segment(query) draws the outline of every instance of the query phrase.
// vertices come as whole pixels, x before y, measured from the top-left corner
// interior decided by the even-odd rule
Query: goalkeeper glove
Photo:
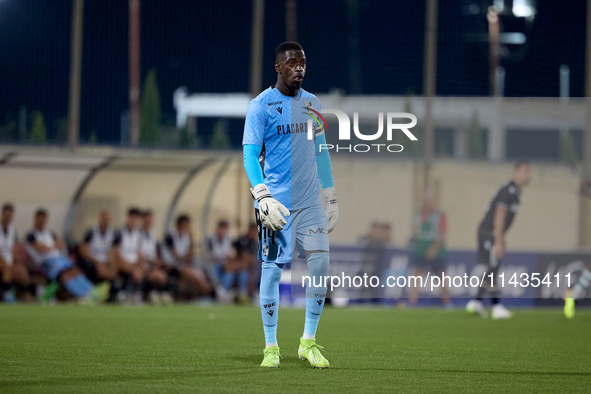
[[[264,226],[273,231],[281,230],[287,222],[283,216],[287,217],[290,216],[290,212],[285,206],[275,199],[272,196],[269,190],[265,184],[261,183],[250,189],[253,196],[259,203],[259,212],[260,218]]]
[[[329,233],[333,231],[337,223],[339,217],[338,208],[337,196],[336,191],[334,187],[330,187],[325,189],[324,190],[324,194],[326,205],[325,209],[328,220],[328,231]]]

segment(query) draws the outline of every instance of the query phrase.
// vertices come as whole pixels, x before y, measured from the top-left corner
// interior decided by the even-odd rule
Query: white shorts
[[[311,251],[320,250],[329,252],[329,240],[327,227],[328,222],[323,205],[314,205],[306,208],[291,211],[291,215],[286,218],[287,223],[282,230],[276,231],[272,231],[263,226],[260,220],[258,209],[255,209],[258,229],[259,231],[259,245],[258,258],[266,262],[274,262],[280,264],[291,263],[294,249],[296,250],[298,257],[305,258],[305,251]]]

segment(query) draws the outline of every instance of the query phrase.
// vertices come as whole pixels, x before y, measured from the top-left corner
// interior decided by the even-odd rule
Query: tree
[[[226,131],[226,121],[221,120],[216,122],[213,129],[213,133],[211,138],[210,147],[214,149],[228,149],[230,146],[230,141]]]
[[[160,97],[157,81],[156,70],[152,68],[148,73],[144,85],[141,103],[140,131],[139,142],[141,146],[156,146],[160,141],[160,122],[161,118]]]
[[[572,133],[568,131],[561,136],[560,143],[560,157],[561,161],[565,162],[573,166],[574,166],[579,159],[574,140]]]
[[[52,138],[53,141],[59,143],[66,143],[68,139],[68,118],[59,118],[54,121],[54,125],[53,130],[54,130],[54,134]]]
[[[469,157],[474,158],[482,158],[484,155],[483,132],[482,128],[479,123],[478,116],[474,111],[472,118],[468,131],[468,153]]]
[[[10,119],[7,115],[6,123],[0,126],[0,141],[5,142],[12,142],[18,140],[17,129],[17,121],[14,119]]]
[[[195,134],[191,132],[187,124],[179,130],[179,147],[185,149],[193,149],[198,147],[199,143],[197,138]]]
[[[92,145],[96,145],[98,141],[97,131],[93,129],[92,129],[89,135],[88,140],[88,144]]]
[[[37,144],[45,143],[47,138],[47,132],[44,118],[43,114],[38,110],[34,115],[34,119],[33,124],[32,131],[29,137],[29,142]]]

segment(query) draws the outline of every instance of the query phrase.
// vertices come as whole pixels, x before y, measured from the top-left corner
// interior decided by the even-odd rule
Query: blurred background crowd
[[[129,208],[122,227],[113,228],[111,224],[111,211],[101,210],[94,226],[86,230],[83,239],[78,243],[66,245],[58,234],[47,226],[49,212],[41,207],[37,209],[32,220],[32,228],[20,237],[13,226],[15,206],[6,202],[2,208],[1,224],[0,263],[1,297],[4,302],[31,302],[37,300],[43,303],[78,298],[83,302],[110,302],[126,304],[169,304],[176,300],[248,304],[257,294],[260,267],[257,263],[258,233],[256,224],[250,224],[246,233],[234,240],[228,233],[228,221],[218,221],[215,232],[207,237],[206,252],[201,256],[195,256],[190,215],[178,215],[175,226],[160,240],[153,230],[154,217],[150,209]],[[83,277],[97,287],[103,286],[103,294],[79,294],[77,289],[70,291],[71,283],[75,277]]]

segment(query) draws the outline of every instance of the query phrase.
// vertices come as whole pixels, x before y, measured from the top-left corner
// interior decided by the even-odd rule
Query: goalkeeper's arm
[[[337,196],[333,178],[331,161],[328,149],[326,149],[326,140],[324,132],[317,134],[315,138],[316,160],[320,184],[323,190],[326,204],[325,208],[328,220],[328,232],[330,233],[335,227],[339,217],[338,208]]]
[[[253,196],[259,203],[259,213],[262,223],[269,229],[274,231],[281,230],[286,223],[285,217],[290,216],[290,212],[285,206],[275,199],[274,199],[266,185],[264,184],[263,173],[258,160],[262,151],[262,147],[258,145],[247,144],[243,146],[243,161],[244,167],[252,187],[251,192]]]

